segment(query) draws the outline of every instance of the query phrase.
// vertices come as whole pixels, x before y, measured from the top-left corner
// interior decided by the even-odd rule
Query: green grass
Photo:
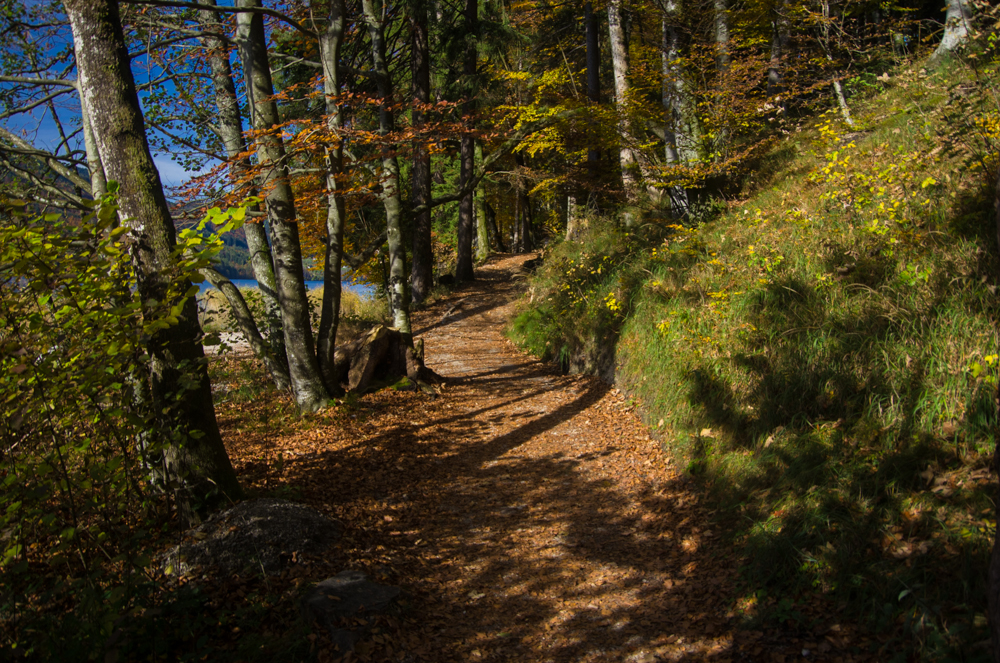
[[[754,177],[756,188],[722,214],[685,227],[651,220],[627,234],[610,219],[592,219],[587,237],[554,246],[509,334],[540,357],[565,360],[566,368],[597,372],[594,348],[614,346],[617,380],[642,401],[645,415],[662,437],[664,449],[699,478],[742,556],[743,588],[733,601],[751,624],[784,616],[779,598],[825,595],[891,639],[883,655],[941,660],[987,660],[985,609],[986,568],[995,525],[988,467],[995,443],[994,399],[998,377],[996,324],[998,264],[993,207],[999,117],[993,94],[995,72],[960,78],[900,70],[880,93],[855,110],[858,126],[846,128],[834,113],[814,118],[779,144]]]

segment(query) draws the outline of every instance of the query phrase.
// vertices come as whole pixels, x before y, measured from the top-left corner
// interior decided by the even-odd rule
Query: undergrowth
[[[742,586],[732,605],[751,625],[796,615],[794,604],[823,596],[881,633],[882,659],[989,660],[985,588],[990,545],[995,530],[990,462],[994,447],[997,380],[997,249],[992,205],[1000,122],[993,90],[995,71],[961,74],[954,69],[938,74],[913,69],[879,79],[881,92],[857,110],[855,127],[846,127],[834,112],[819,116],[783,141],[757,190],[716,218],[682,224],[651,220],[627,232],[610,219],[593,218],[582,239],[553,246],[509,332],[520,345],[573,371],[610,372],[642,401],[647,419],[663,439],[663,447],[699,478],[742,557]]]

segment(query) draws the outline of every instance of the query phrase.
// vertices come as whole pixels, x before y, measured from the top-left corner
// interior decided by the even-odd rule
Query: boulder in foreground
[[[324,628],[330,636],[333,644],[342,652],[353,650],[354,646],[370,629],[376,616],[398,614],[401,609],[399,603],[403,591],[398,587],[383,585],[373,582],[364,572],[347,570],[318,583],[302,599],[302,611],[307,622]]]
[[[279,499],[264,498],[244,501],[229,509],[215,514],[200,526],[188,532],[189,539],[169,551],[162,562],[163,569],[169,574],[184,575],[200,567],[215,567],[227,573],[234,573],[250,570],[262,571],[269,575],[277,575],[300,554],[321,554],[340,537],[341,527],[311,507]]]

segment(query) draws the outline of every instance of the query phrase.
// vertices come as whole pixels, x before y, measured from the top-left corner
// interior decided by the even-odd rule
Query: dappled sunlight
[[[411,608],[400,627],[369,650],[373,660],[396,659],[387,651],[403,651],[414,660],[646,661],[669,660],[728,660],[765,650],[791,658],[807,646],[835,649],[822,633],[833,623],[818,605],[796,607],[813,617],[813,626],[766,632],[745,629],[745,592],[738,587],[735,557],[723,533],[715,531],[693,484],[672,466],[624,394],[595,378],[561,375],[555,365],[536,362],[515,351],[501,333],[517,283],[499,282],[490,291],[472,285],[422,312],[419,327],[436,320],[459,299],[477,313],[436,326],[425,335],[427,364],[450,379],[438,397],[385,390],[302,420],[292,430],[230,436],[230,451],[252,490],[293,495],[341,521],[345,527],[345,544],[324,563],[364,570],[411,593]]]

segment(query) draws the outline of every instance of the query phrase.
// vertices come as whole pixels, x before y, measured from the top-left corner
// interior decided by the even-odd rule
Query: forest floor
[[[558,367],[520,352],[504,337],[505,326],[526,284],[517,267],[530,256],[497,256],[477,271],[477,279],[414,315],[415,337],[424,338],[427,364],[449,380],[438,397],[386,389],[299,421],[280,416],[272,401],[219,409],[231,456],[251,494],[287,496],[317,508],[345,525],[345,536],[324,560],[304,560],[284,577],[294,589],[347,568],[365,570],[378,581],[402,586],[408,594],[409,611],[363,643],[351,660],[470,661],[853,661],[873,659],[878,640],[837,619],[837,606],[812,597],[758,597],[740,581],[733,544],[724,531],[713,531],[712,514],[700,504],[699,486],[671,464],[625,394],[593,377],[560,375]],[[754,622],[755,609],[781,599],[790,618],[783,622]],[[318,637],[319,660],[333,660],[341,654],[324,650]]]

